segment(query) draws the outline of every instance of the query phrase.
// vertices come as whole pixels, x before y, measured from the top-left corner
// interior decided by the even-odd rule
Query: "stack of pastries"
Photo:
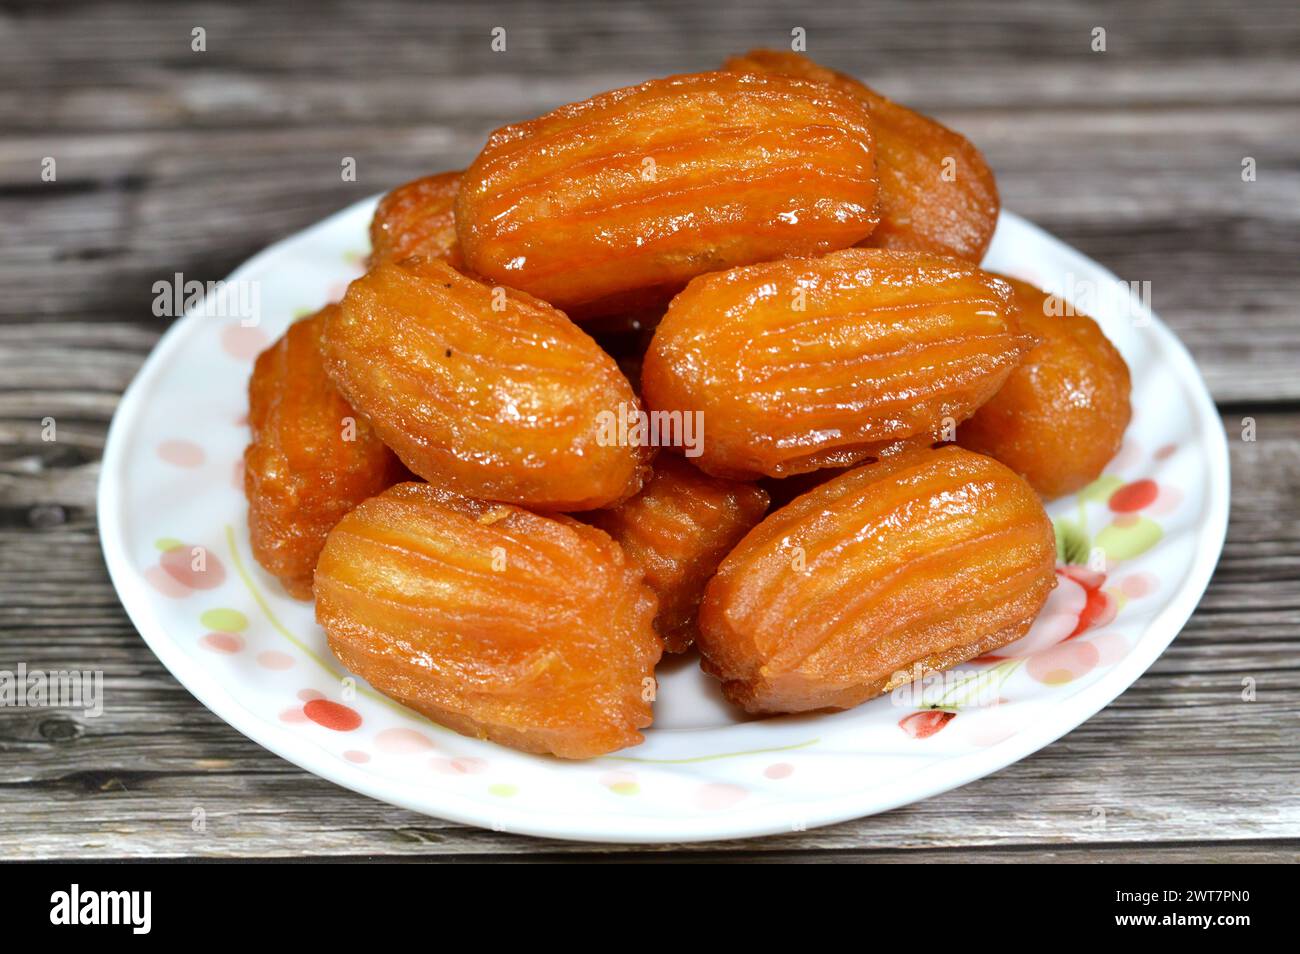
[[[374,215],[369,270],[337,302],[296,323],[257,360],[250,387],[252,441],[245,455],[252,546],[257,560],[297,598],[312,599],[335,656],[379,691],[455,730],[526,751],[585,759],[638,743],[651,720],[660,655],[695,649],[727,699],[754,715],[852,707],[927,672],[955,666],[1023,636],[1054,587],[1055,538],[1041,501],[1082,488],[1116,452],[1129,418],[1129,370],[1090,317],[1058,310],[1040,289],[980,269],[999,214],[995,179],[981,155],[962,135],[798,54],[756,50],[710,72],[661,79],[603,94],[495,132],[468,169],[421,178],[386,195]]]

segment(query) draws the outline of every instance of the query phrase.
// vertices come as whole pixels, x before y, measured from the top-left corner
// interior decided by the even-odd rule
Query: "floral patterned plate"
[[[126,610],[156,655],[203,703],[245,735],[318,776],[409,809],[495,829],[561,838],[637,842],[718,839],[798,830],[886,810],[962,785],[1021,759],[1074,728],[1121,693],[1157,658],[1190,616],[1210,577],[1225,538],[1229,488],[1226,447],[1218,416],[1189,354],[1125,283],[1027,222],[1004,212],[986,265],[1049,288],[1096,317],[1130,364],[1135,413],[1121,452],[1094,485],[1049,507],[1059,533],[1059,584],[1031,632],[1019,642],[948,676],[841,713],[751,720],[728,707],[691,657],[662,666],[655,724],[640,747],[580,764],[527,755],[452,733],[391,702],[342,670],[313,619],[312,606],[290,599],[251,558],[239,467],[246,440],[246,384],[253,358],[296,317],[335,299],[361,270],[374,198],[355,205],[253,257],[170,328],[123,398],[108,437],[99,492],[99,519],[106,562]]]

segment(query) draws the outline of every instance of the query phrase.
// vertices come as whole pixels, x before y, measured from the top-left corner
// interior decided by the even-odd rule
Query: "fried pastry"
[[[825,83],[859,98],[869,107],[879,175],[879,225],[862,244],[873,247],[930,252],[964,258],[978,265],[991,241],[1001,206],[994,176],[983,156],[967,139],[930,118],[891,101],[851,76],[825,68],[799,53],[758,49],[729,59],[724,68],[737,72],[787,75]]]
[[[604,418],[633,413],[640,407],[632,388],[611,357],[559,311],[526,294],[477,282],[440,260],[413,258],[379,264],[349,286],[340,308],[326,322],[323,340],[327,371],[340,390],[415,474],[473,497],[509,502],[546,510],[580,510],[615,505],[638,491],[647,472],[651,449],[608,441]]]
[[[654,625],[668,652],[681,653],[694,641],[696,613],[705,585],[729,550],[763,517],[768,505],[768,493],[752,484],[706,476],[681,457],[664,452],[655,461],[654,474],[637,496],[613,509],[590,512],[584,519],[609,533],[624,548],[630,559],[645,571],[646,582],[658,597],[659,605]]]
[[[336,390],[325,375],[320,348],[321,327],[327,315],[338,307],[333,305],[296,323],[256,360],[249,386],[251,441],[244,454],[244,486],[249,505],[250,541],[255,559],[297,599],[311,598],[313,572],[328,531],[358,503],[409,476],[393,454]]]
[[[1079,490],[1100,475],[1104,467],[1117,453],[1131,415],[1129,370],[1123,359],[1092,318],[1067,308],[1059,297],[1052,296],[1021,280],[1004,278],[1014,289],[1014,302],[1021,326],[1041,339],[993,397],[956,431],[959,444],[996,458],[1023,476],[1045,500]]]
[[[859,98],[821,84],[783,77],[714,72],[670,77],[610,92],[494,133],[462,179],[455,218],[467,267],[483,277],[542,297],[578,320],[631,311],[664,302],[694,275],[788,255],[807,255],[850,246],[864,239],[875,226],[876,178],[867,109]]]
[[[707,586],[700,612],[698,643],[705,671],[720,679],[726,697],[754,714],[849,708],[931,671],[943,670],[1014,641],[1026,632],[1055,584],[1053,528],[1037,496],[1023,479],[995,460],[952,446],[910,451],[853,470],[823,484],[767,517],[739,543]]]
[[[420,178],[404,184],[385,195],[378,205],[369,229],[372,250],[371,265],[386,261],[396,261],[413,256],[442,259],[459,269],[463,264],[457,240],[454,215],[454,204],[461,176],[461,172],[449,172]]]
[[[696,462],[705,472],[725,477],[784,476],[825,467],[849,465],[875,455],[883,444],[903,439],[939,438],[996,392],[1034,340],[1021,334],[1012,312],[1007,284],[961,260],[918,253],[849,248],[817,259],[787,259],[699,277],[672,301],[643,361],[642,396],[651,410],[701,412],[704,424],[703,453]]]
[[[359,506],[332,530],[316,574],[317,617],[338,660],[380,692],[461,733],[526,751],[570,758],[590,758],[643,741],[639,730],[649,725],[661,644],[651,627],[657,601],[619,546],[604,532],[565,516],[546,517],[512,506],[473,500],[428,484],[403,483]]]

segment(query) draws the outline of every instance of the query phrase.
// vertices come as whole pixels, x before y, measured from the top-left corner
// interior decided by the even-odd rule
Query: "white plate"
[[[231,275],[234,290],[260,289],[261,326],[246,328],[236,307],[224,319],[191,312],[171,327],[124,396],[109,433],[99,491],[99,521],[107,567],[129,615],[157,656],[205,705],[251,739],[309,771],[360,792],[407,808],[484,827],[554,837],[629,843],[719,839],[799,830],[890,809],[951,789],[1013,763],[1070,731],[1121,693],[1157,658],[1187,620],[1210,578],[1225,537],[1229,490],[1226,446],[1218,415],[1192,360],[1176,338],[1100,266],[1018,217],[1004,212],[985,265],[1063,293],[1097,318],[1132,369],[1134,416],[1123,449],[1097,485],[1048,508],[1054,519],[1086,525],[1071,536],[1076,557],[1105,552],[1105,579],[1099,583],[1077,567],[1068,571],[1097,591],[1087,605],[1087,588],[1066,575],[1030,635],[992,660],[965,666],[995,688],[988,698],[950,686],[941,712],[885,697],[843,713],[745,721],[727,707],[692,658],[663,666],[654,727],[642,746],[581,764],[527,755],[452,733],[390,702],[344,674],[330,653],[309,605],[292,600],[251,559],[238,467],[246,441],[246,384],[254,355],[299,315],[337,298],[361,269],[373,197],[267,249]],[[1113,620],[1068,639],[1083,605],[1118,611]]]

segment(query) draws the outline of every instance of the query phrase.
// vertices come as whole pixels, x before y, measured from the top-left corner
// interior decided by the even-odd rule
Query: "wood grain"
[[[765,3],[319,3],[310,17],[295,3],[10,3],[0,13],[0,533],[0,667],[103,668],[108,708],[98,720],[59,710],[0,709],[0,858],[159,857],[535,859],[815,861],[1295,861],[1300,837],[1300,385],[1300,68],[1300,18],[1292,2],[862,3],[839,0],[803,9]],[[762,840],[642,849],[549,842],[455,825],[389,807],[308,775],[249,742],[197,703],[155,660],[122,612],[99,557],[93,494],[107,426],[120,395],[166,325],[149,313],[153,281],[178,271],[198,280],[220,279],[257,249],[357,199],[428,171],[463,166],[493,127],[646,76],[709,68],[738,49],[786,43],[792,27],[804,26],[812,54],[950,122],[981,145],[998,173],[1004,202],[1129,279],[1152,281],[1154,307],[1192,349],[1220,406],[1232,456],[1234,493],[1228,545],[1206,596],[1182,634],[1144,677],[1091,721],[1030,758],[956,791],[876,817]],[[489,30],[506,26],[508,52],[490,52]],[[341,157],[357,159],[359,182],[340,181]],[[56,157],[58,181],[40,182],[42,157]],[[207,52],[189,50],[193,26],[207,29]],[[1107,52],[1089,49],[1093,26],[1107,28]],[[58,442],[42,441],[41,418],[58,419]],[[1240,440],[1242,417],[1256,419],[1258,441]],[[1241,160],[1256,159],[1258,179],[1242,182]],[[1241,701],[1245,678],[1257,685],[1256,701]],[[194,809],[204,809],[206,830],[192,830]]]

